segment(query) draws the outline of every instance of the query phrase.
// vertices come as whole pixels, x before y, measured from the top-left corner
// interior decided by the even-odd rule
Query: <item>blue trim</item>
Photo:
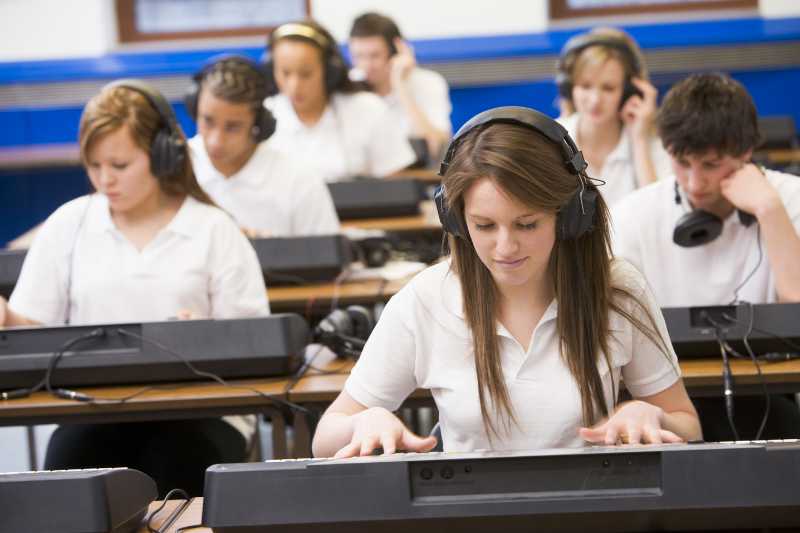
[[[23,83],[46,83],[92,79],[112,79],[122,77],[152,77],[192,74],[210,57],[221,52],[241,53],[259,61],[263,51],[263,47],[240,47],[231,49],[212,48],[201,50],[186,50],[131,53],[113,53],[98,57],[57,60],[0,62],[0,85]],[[715,45],[729,45],[800,40],[800,18],[768,19],[748,18],[710,21],[651,24],[625,27],[644,49]],[[568,38],[588,28],[579,28],[528,34],[418,40],[413,42],[420,63],[431,63],[534,56],[557,54]]]

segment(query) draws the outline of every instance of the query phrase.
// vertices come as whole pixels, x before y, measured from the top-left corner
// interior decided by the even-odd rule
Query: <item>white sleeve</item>
[[[64,325],[67,321],[69,301],[67,293],[69,289],[73,251],[77,243],[83,220],[89,205],[89,197],[83,197],[62,206],[49,216],[37,233],[27,254],[19,277],[9,301],[9,307],[20,315],[48,326]]]
[[[427,71],[425,76],[415,89],[414,96],[418,105],[432,125],[438,129],[446,132],[452,134],[452,126],[450,118],[452,107],[449,95],[449,89],[446,81],[442,76],[435,72],[431,71]]]
[[[415,345],[414,328],[409,319],[413,319],[413,291],[406,287],[391,298],[383,311],[345,385],[345,389],[353,399],[367,407],[383,407],[391,411],[396,410],[402,403],[417,387],[415,375]]]
[[[627,299],[622,301],[622,306],[648,328],[652,328],[651,317],[655,323],[658,335],[664,342],[664,346],[654,342],[635,325],[631,324],[630,347],[631,358],[629,363],[622,368],[624,385],[634,398],[650,396],[666,389],[680,379],[680,369],[677,358],[671,343],[663,315],[644,277],[629,265],[625,265],[625,276],[630,281],[625,284],[641,305]]]
[[[211,318],[242,318],[268,315],[270,311],[264,279],[255,251],[250,243],[233,221],[226,216],[212,226],[211,245],[209,261],[210,283],[209,289]]]
[[[326,235],[337,234],[341,232],[340,223],[336,213],[332,198],[326,183],[313,173],[299,168],[295,173],[295,186],[292,200],[291,227],[292,235],[300,236],[311,235]]]
[[[620,257],[632,263],[640,272],[644,272],[644,263],[642,255],[642,250],[638,237],[637,229],[642,221],[637,219],[636,202],[631,195],[627,195],[610,208],[611,223],[611,233],[612,249],[614,257]]]
[[[380,101],[382,108],[379,116],[374,119],[366,148],[369,174],[377,177],[381,177],[395,173],[413,164],[416,160],[416,156],[408,140],[400,128],[389,120],[389,109]]]

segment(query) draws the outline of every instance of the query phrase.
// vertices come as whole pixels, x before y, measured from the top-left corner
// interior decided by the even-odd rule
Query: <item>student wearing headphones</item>
[[[267,81],[262,67],[245,56],[227,54],[212,58],[195,76],[185,98],[186,109],[198,125],[198,134],[189,141],[193,169],[200,185],[218,205],[231,214],[249,236],[274,237],[339,233],[340,227],[330,194],[324,182],[309,169],[302,167],[300,160],[293,160],[270,146],[268,140],[274,132],[276,124],[272,114],[262,105],[267,93]]]
[[[567,42],[562,50],[557,67],[557,83],[564,113],[559,119],[583,152],[589,165],[588,175],[606,181],[602,192],[607,203],[611,205],[632,191],[669,175],[669,159],[653,130],[653,122],[656,111],[657,90],[649,83],[643,55],[634,40],[625,32],[610,28],[597,28],[587,33],[576,35]]]
[[[7,306],[0,300],[2,326],[116,323],[166,320],[170,318],[230,318],[264,316],[270,312],[263,277],[253,248],[228,214],[217,208],[199,186],[192,171],[185,140],[167,100],[153,88],[138,80],[119,80],[108,85],[86,105],[79,125],[80,156],[96,192],[64,204],[45,221],[26,257],[20,276]],[[45,463],[47,469],[81,468],[124,465],[143,470],[155,478],[161,493],[178,486],[195,495],[202,493],[204,469],[212,463],[244,460],[248,427],[236,428],[220,419],[186,421],[62,426],[52,435]]]
[[[399,125],[406,137],[425,140],[428,158],[437,161],[442,149],[450,138],[452,127],[450,120],[451,106],[447,82],[441,75],[434,71],[418,67],[412,48],[403,38],[395,22],[389,17],[370,12],[361,15],[354,20],[350,31],[349,48],[354,64],[353,74],[364,79],[375,93],[380,96],[390,109],[393,123]]]
[[[357,176],[383,177],[398,172],[417,160],[404,132],[393,123],[386,105],[374,94],[358,90],[348,76],[348,67],[335,41],[329,32],[312,20],[285,24],[273,30],[269,38],[268,49],[270,56],[266,66],[268,76],[273,77],[266,104],[276,117],[279,126],[269,144],[277,149],[311,164],[318,175],[326,181],[335,181]]]
[[[625,261],[611,259],[606,203],[585,173],[586,163],[565,130],[549,117],[528,108],[508,107],[483,112],[467,122],[455,136],[442,163],[443,186],[436,194],[440,217],[448,236],[451,257],[416,276],[387,304],[341,394],[321,418],[313,443],[314,456],[367,455],[380,446],[386,454],[397,450],[428,451],[436,439],[415,436],[391,413],[417,388],[429,388],[438,407],[445,451],[508,450],[577,446],[590,442],[673,442],[700,438],[699,424],[680,377],[679,368],[660,313],[643,277]],[[635,400],[617,403],[620,378]]]
[[[657,121],[659,134],[672,160],[673,176],[632,193],[613,208],[615,254],[629,260],[648,278],[657,301],[661,307],[723,305],[741,301],[759,303],[800,301],[800,279],[797,275],[797,266],[800,261],[800,180],[794,176],[770,170],[763,171],[751,162],[751,156],[760,139],[756,109],[750,96],[742,85],[725,74],[697,74],[679,82],[665,96]],[[702,409],[704,428],[720,427],[712,418],[722,421],[722,428],[707,432],[710,438],[726,440],[728,433],[723,407],[713,410]],[[768,426],[766,438],[780,434]],[[757,397],[756,411],[763,411],[763,401]],[[737,411],[743,411],[745,403],[737,401]],[[794,435],[800,434],[800,426],[795,425]]]

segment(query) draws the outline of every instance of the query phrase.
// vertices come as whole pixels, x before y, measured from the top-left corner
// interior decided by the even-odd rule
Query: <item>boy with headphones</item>
[[[427,147],[428,160],[437,161],[442,148],[449,139],[452,131],[450,116],[452,109],[447,82],[438,72],[418,67],[412,47],[403,39],[395,22],[391,18],[371,12],[360,15],[354,20],[350,32],[349,47],[354,66],[350,76],[363,79],[377,95],[381,96],[390,109],[394,123],[399,125],[408,138],[424,140]]]
[[[444,451],[509,450],[583,446],[586,442],[607,443],[674,442],[700,438],[697,416],[684,388],[663,320],[643,277],[629,263],[609,257],[608,213],[604,200],[585,173],[586,163],[567,132],[554,120],[529,108],[509,107],[489,110],[472,118],[458,131],[442,163],[443,187],[437,192],[437,207],[448,238],[450,257],[415,276],[385,307],[342,391],[320,420],[313,444],[314,456],[369,455],[380,446],[387,455],[399,450],[430,451],[437,439],[413,435],[393,413],[416,388],[429,388],[439,411]],[[621,377],[635,401],[618,403],[618,390]]]
[[[198,134],[189,141],[192,163],[199,183],[215,202],[232,215],[250,237],[273,237],[339,233],[340,227],[329,191],[322,180],[301,164],[271,147],[268,141],[277,125],[271,113],[263,106],[267,82],[262,68],[250,59],[240,55],[225,55],[212,58],[195,76],[185,98],[186,109],[198,125]]]
[[[725,74],[696,74],[676,84],[666,95],[657,119],[659,134],[672,160],[673,176],[632,193],[614,207],[614,253],[631,261],[648,279],[661,307],[725,305],[740,301],[753,303],[800,302],[800,277],[796,274],[800,260],[800,178],[771,170],[762,170],[751,162],[751,156],[760,139],[756,109],[750,96],[742,85]],[[704,399],[699,405],[708,439],[725,439],[734,437],[728,429],[720,399],[714,406],[705,406],[712,399]],[[782,428],[767,428],[765,438],[796,437],[800,432],[796,405],[785,405],[789,418],[773,416],[782,403],[773,397],[770,422],[781,422]],[[753,398],[754,402],[736,401],[737,422],[748,429],[741,436],[752,439],[763,409],[763,399]]]

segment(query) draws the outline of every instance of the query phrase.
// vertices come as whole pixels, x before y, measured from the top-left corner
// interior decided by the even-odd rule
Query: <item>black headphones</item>
[[[593,230],[598,190],[585,175],[587,164],[583,156],[563,126],[546,115],[530,108],[509,106],[487,110],[475,116],[462,126],[451,141],[440,167],[439,175],[444,177],[461,141],[475,128],[487,126],[494,123],[504,123],[522,126],[541,134],[558,146],[564,157],[564,165],[570,173],[577,176],[581,187],[570,199],[568,203],[558,212],[556,225],[557,237],[561,240],[576,239]],[[445,188],[441,184],[435,191],[434,197],[440,221],[444,230],[454,236],[466,239],[468,234],[461,214],[448,209]]]
[[[603,46],[620,51],[635,75],[641,75],[643,71],[642,66],[637,55],[623,38],[616,38],[610,35],[600,35],[587,33],[574,36],[568,40],[562,49],[557,64],[557,72],[555,80],[560,97],[572,102],[572,92],[574,84],[571,71],[577,57],[586,49],[593,46]],[[629,98],[634,95],[643,96],[642,92],[632,83],[630,76],[626,73],[620,105],[620,110]]]
[[[344,82],[348,80],[349,68],[336,43],[323,33],[312,26],[299,22],[294,22],[281,25],[271,32],[268,42],[268,53],[264,62],[264,68],[267,81],[267,91],[269,96],[279,93],[274,76],[274,63],[271,56],[271,52],[275,44],[282,39],[289,37],[301,38],[310,42],[322,50],[323,54],[324,80],[326,94],[329,96],[342,86]]]
[[[170,104],[160,92],[148,83],[137,79],[120,79],[107,84],[103,89],[103,91],[119,87],[130,89],[142,95],[158,113],[163,123],[152,140],[149,153],[150,157],[150,168],[153,175],[160,179],[166,179],[176,175],[181,171],[187,156],[187,145],[178,125],[176,117]]]
[[[692,209],[679,218],[673,231],[673,243],[683,247],[693,247],[706,244],[717,238],[722,233],[723,221],[716,214],[700,209]],[[747,228],[757,221],[755,216],[742,210],[737,209],[737,213],[740,223]],[[675,203],[680,206],[681,200],[678,182],[675,181]]]
[[[255,78],[258,82],[258,93],[256,97],[258,106],[255,110],[255,119],[251,134],[255,142],[261,142],[269,138],[274,132],[276,128],[276,120],[270,111],[264,107],[263,101],[267,96],[268,81],[263,66],[247,57],[239,54],[220,54],[210,58],[198,72],[192,77],[192,81],[184,96],[184,103],[191,118],[196,122],[197,118],[199,97],[205,77],[215,69],[227,63],[237,64],[248,68],[255,74]]]
[[[314,340],[328,347],[339,357],[359,357],[362,349],[374,326],[373,314],[365,307],[357,305],[351,305],[344,310],[336,309],[320,321],[313,331]]]

